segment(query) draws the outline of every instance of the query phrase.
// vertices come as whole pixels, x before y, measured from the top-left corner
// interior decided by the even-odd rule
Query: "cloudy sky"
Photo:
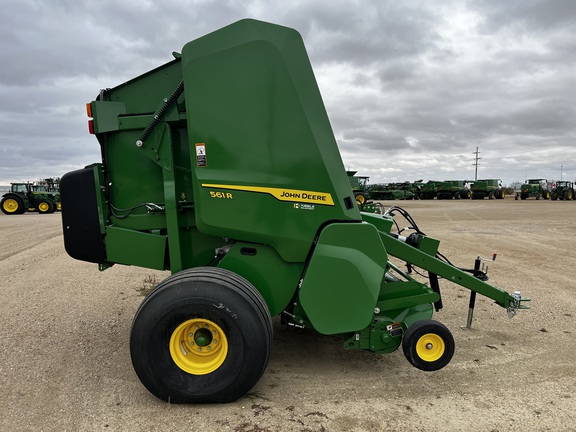
[[[474,151],[479,150],[478,178],[501,178],[505,184],[532,178],[576,180],[576,0],[442,0],[430,1],[402,0],[161,0],[2,0],[0,15],[0,184],[57,176],[99,160],[99,147],[94,137],[88,134],[85,104],[95,98],[100,88],[112,87],[172,59],[171,52],[179,50],[187,42],[240,19],[250,17],[295,28],[303,35],[345,166],[371,178],[372,183],[425,179],[474,179]]]

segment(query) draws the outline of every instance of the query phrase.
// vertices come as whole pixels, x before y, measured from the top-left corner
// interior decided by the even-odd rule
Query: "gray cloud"
[[[62,174],[98,160],[99,150],[96,140],[87,133],[84,104],[93,99],[101,88],[115,86],[169,60],[171,51],[179,51],[186,42],[247,16],[297,28],[304,38],[345,164],[378,182],[450,177],[470,178],[475,147],[480,148],[482,159],[479,168],[482,174],[503,178],[506,183],[530,177],[555,177],[563,163],[565,175],[576,179],[576,155],[571,145],[576,135],[576,38],[576,3],[570,0],[478,1],[449,0],[396,2],[377,0],[358,2],[327,0],[285,2],[256,0],[247,1],[169,0],[162,2],[139,0],[89,2],[84,0],[6,0],[0,10],[0,132],[0,184]]]

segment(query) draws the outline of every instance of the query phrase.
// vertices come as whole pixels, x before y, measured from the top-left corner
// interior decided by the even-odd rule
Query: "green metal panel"
[[[265,299],[272,317],[281,313],[286,307],[296,291],[303,268],[303,263],[288,263],[283,260],[274,249],[268,246],[237,242],[226,254],[219,265],[240,275],[252,283]]]
[[[344,333],[363,329],[371,322],[381,286],[387,266],[387,253],[379,237],[377,229],[369,223],[333,223],[323,229],[319,237],[306,271],[299,295],[299,300],[312,326],[319,332],[325,334]]]
[[[318,228],[328,220],[360,220],[360,214],[354,203],[352,192],[312,70],[300,35],[292,29],[252,20],[243,20],[185,45],[182,52],[182,63],[194,186],[196,221],[200,230],[208,234],[252,242],[271,244],[285,261],[304,262]]]
[[[107,259],[112,262],[140,266],[153,269],[164,270],[164,264],[166,244],[166,236],[147,233],[115,227],[108,227],[105,239],[106,243]]]

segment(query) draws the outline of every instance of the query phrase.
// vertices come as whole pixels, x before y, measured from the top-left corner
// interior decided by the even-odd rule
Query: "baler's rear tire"
[[[194,268],[175,274],[159,284],[143,302],[136,313],[133,323],[130,344],[132,362],[137,375],[148,390],[160,399],[173,403],[222,403],[234,401],[247,393],[258,381],[266,368],[271,349],[273,332],[271,317],[266,304],[260,293],[245,279],[227,270],[216,268]]]
[[[25,212],[24,203],[19,197],[15,196],[11,196],[3,198],[0,204],[0,208],[2,212],[8,215],[21,214]]]
[[[433,371],[441,369],[449,363],[453,356],[455,348],[455,345],[453,337],[449,330],[441,323],[431,320],[423,320],[415,323],[408,328],[403,337],[402,344],[404,354],[409,362],[418,369],[425,371]]]

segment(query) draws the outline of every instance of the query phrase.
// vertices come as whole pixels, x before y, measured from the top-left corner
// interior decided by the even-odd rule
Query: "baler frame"
[[[272,316],[280,315],[287,325],[312,328],[323,334],[342,335],[346,349],[365,349],[377,353],[394,352],[401,344],[407,359],[420,370],[437,370],[447,365],[454,352],[454,341],[447,327],[431,319],[434,311],[442,309],[439,276],[489,298],[513,315],[529,300],[487,284],[485,272],[461,270],[438,257],[439,241],[425,235],[411,221],[415,232],[407,237],[393,233],[393,213],[408,214],[394,207],[385,216],[359,212],[300,36],[292,29],[245,19],[187,44],[174,60],[114,88],[104,90],[87,106],[91,129],[101,145],[102,161],[63,176],[60,187],[64,210],[62,216],[66,249],[72,257],[98,264],[101,271],[117,263],[173,272],[146,297],[135,314],[130,342],[133,365],[140,380],[156,397],[173,402],[228,402],[245,395],[265,371],[272,343]],[[389,255],[428,272],[429,287],[389,261]]]

